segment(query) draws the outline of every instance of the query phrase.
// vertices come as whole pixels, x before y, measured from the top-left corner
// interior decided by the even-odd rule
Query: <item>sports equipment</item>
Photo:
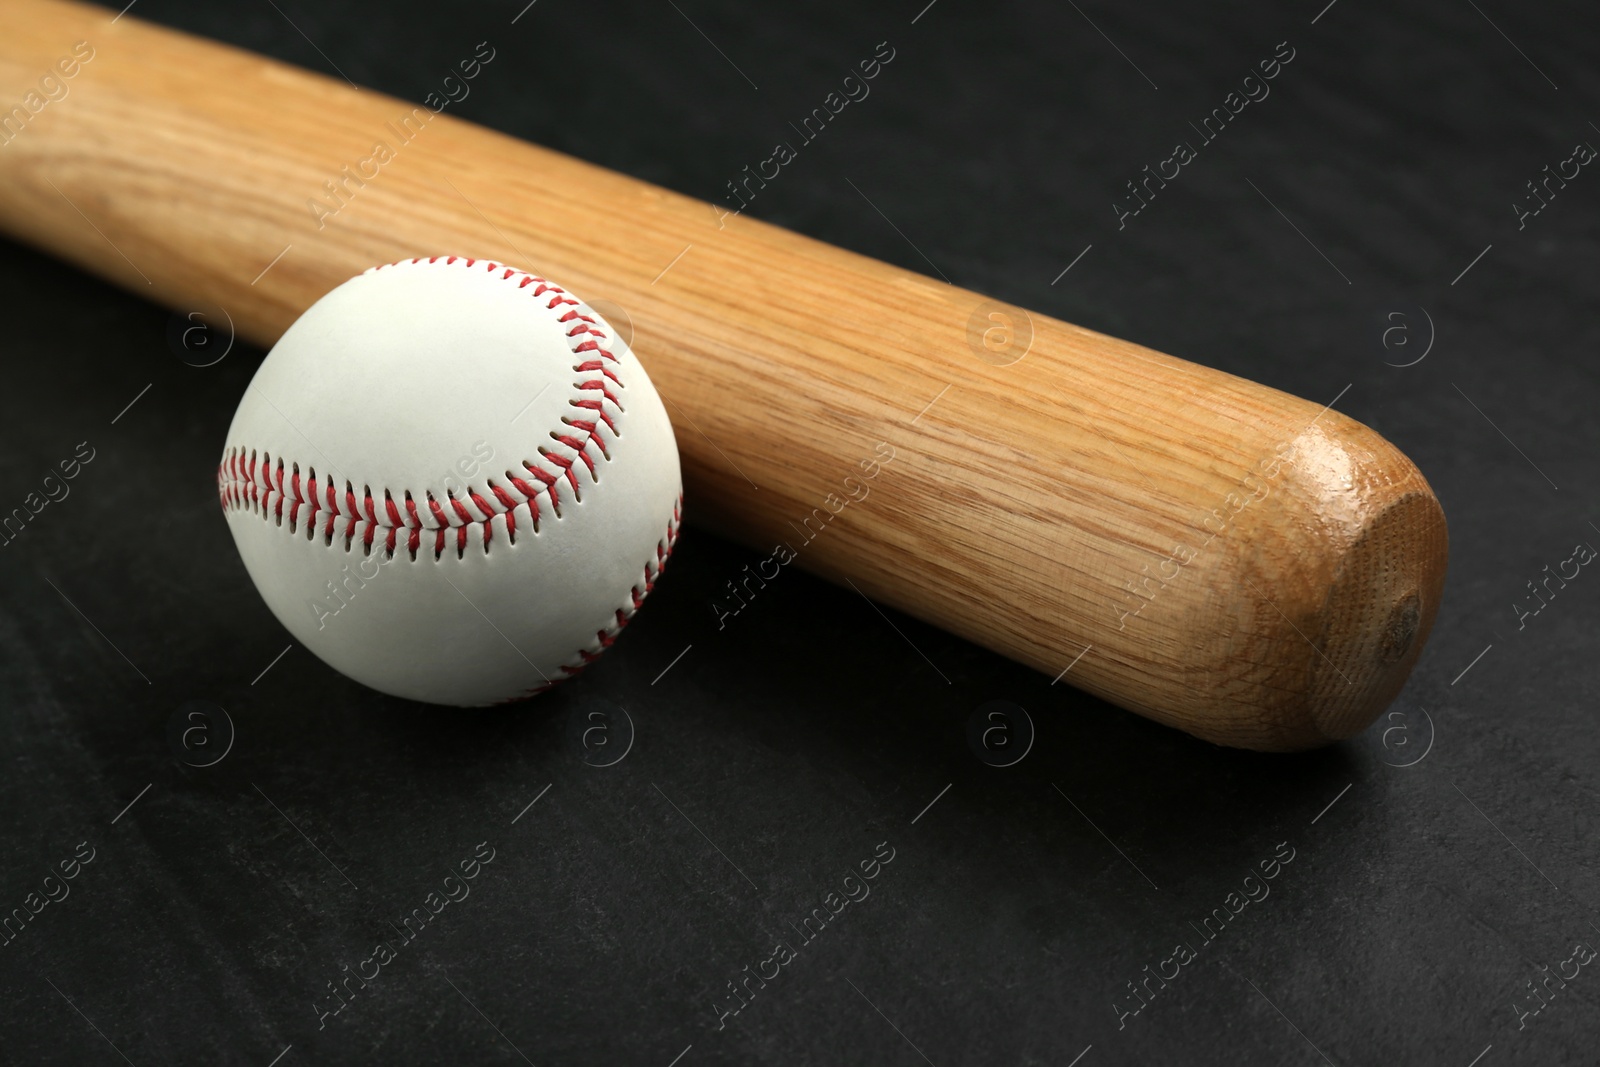
[[[189,310],[202,301],[224,307],[244,337],[269,344],[326,289],[373,262],[461,247],[520,262],[625,309],[679,431],[696,519],[767,552],[810,519],[820,529],[795,563],[1142,714],[1219,743],[1265,750],[1302,749],[1359,733],[1395,697],[1420,653],[1440,601],[1448,554],[1443,512],[1421,472],[1389,441],[1335,410],[863,257],[414,105],[90,6],[41,0],[10,0],[0,18],[0,92],[19,100],[74,40],[92,40],[98,52],[63,100],[40,112],[0,154],[0,228],[133,289]],[[342,175],[406,120],[423,130],[359,185]],[[861,499],[830,515],[883,446],[897,456]],[[346,191],[335,218],[307,208],[335,177]]]
[[[229,429],[218,477],[223,508],[248,571],[269,606],[294,637],[334,668],[385,693],[435,703],[479,706],[528,696],[580,671],[612,642],[650,590],[677,538],[681,492],[678,456],[668,415],[639,361],[593,310],[551,282],[493,261],[447,255],[371,269],[332,290],[293,324],[258,369]]]

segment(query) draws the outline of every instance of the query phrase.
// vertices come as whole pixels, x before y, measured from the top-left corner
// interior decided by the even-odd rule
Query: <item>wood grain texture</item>
[[[1329,408],[865,258],[748,218],[720,218],[709,205],[370,91],[85,5],[11,0],[0,13],[0,106],[11,107],[82,40],[95,50],[60,99],[30,113],[0,148],[0,229],[177,308],[209,300],[227,309],[244,337],[268,345],[320,295],[368,266],[418,255],[457,254],[500,260],[548,276],[587,300],[615,302],[633,320],[633,344],[668,403],[685,463],[687,515],[767,552],[784,543],[801,566],[1056,676],[1134,711],[1221,744],[1267,750],[1303,749],[1358,733],[1394,698],[1416,659],[1437,611],[1448,557],[1444,515],[1423,476],[1377,433]],[[381,142],[394,154],[322,225],[307,205]],[[1015,328],[990,351],[978,340],[997,307]],[[409,115],[421,132],[402,142],[393,128]]]

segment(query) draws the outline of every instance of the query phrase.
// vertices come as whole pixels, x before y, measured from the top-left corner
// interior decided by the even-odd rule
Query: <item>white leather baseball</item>
[[[371,269],[329,292],[292,325],[259,367],[232,421],[218,475],[223,508],[246,568],[269,607],[295,638],[335,669],[386,694],[441,704],[482,705],[528,696],[572,675],[611,644],[651,588],[677,537],[681,488],[678,453],[666,410],[639,361],[595,312],[556,285],[499,263],[438,256]]]

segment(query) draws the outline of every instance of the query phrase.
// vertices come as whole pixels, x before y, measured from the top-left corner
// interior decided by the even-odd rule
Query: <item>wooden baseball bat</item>
[[[792,562],[1153,719],[1221,744],[1264,750],[1297,750],[1356,735],[1395,697],[1419,654],[1438,607],[1448,556],[1443,512],[1422,474],[1387,440],[1337,411],[824,244],[397,99],[91,6],[43,0],[7,0],[0,22],[0,229],[177,309],[220,304],[246,338],[267,346],[320,295],[369,266],[419,255],[457,254],[502,260],[550,277],[589,301],[619,304],[634,323],[633,343],[669,405],[686,469],[687,514],[775,557],[762,573]]]

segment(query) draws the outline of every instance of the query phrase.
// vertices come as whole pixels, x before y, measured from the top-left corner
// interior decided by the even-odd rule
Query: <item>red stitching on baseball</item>
[[[480,514],[474,515],[465,502],[446,492],[450,512],[431,492],[425,493],[428,515],[436,524],[435,559],[446,549],[446,529],[457,528],[457,557],[465,554],[468,526],[483,526],[481,546],[488,553],[494,520],[504,515],[509,542],[515,543],[515,508],[527,505],[535,534],[540,520],[539,496],[546,493],[557,519],[561,514],[560,482],[566,480],[577,503],[581,490],[572,464],[580,460],[596,480],[599,472],[589,448],[593,445],[609,463],[609,450],[598,429],[601,422],[613,435],[621,435],[608,403],[619,416],[626,410],[608,384],[624,389],[623,382],[608,363],[621,363],[603,344],[608,335],[567,291],[542,278],[490,261],[437,256],[403,261],[410,264],[462,263],[468,269],[481,262],[488,273],[500,272],[500,280],[515,281],[518,291],[533,285],[532,297],[550,296],[543,306],[552,311],[565,304],[572,308],[557,315],[557,322],[574,325],[566,332],[574,356],[585,355],[572,369],[578,375],[602,374],[603,378],[586,377],[573,383],[574,390],[589,394],[568,404],[594,415],[585,421],[564,417],[560,421],[580,434],[549,433],[550,437],[573,454],[568,456],[542,446],[537,455],[556,469],[554,473],[527,459],[520,465],[539,482],[538,486],[508,469],[503,477],[524,499],[518,500],[491,479],[485,479],[490,498],[468,486],[466,497]],[[398,529],[408,529],[407,553],[414,562],[427,525],[409,488],[400,492],[406,502],[403,515],[387,487],[382,492],[384,506],[381,518],[369,485],[358,499],[350,482],[345,484],[342,502],[332,479],[324,475],[320,494],[316,469],[308,467],[303,481],[298,462],[290,465],[287,479],[281,456],[274,467],[270,454],[231,445],[218,469],[219,498],[224,511],[249,510],[281,525],[287,502],[291,535],[303,524],[309,535],[315,531],[321,511],[327,513],[322,532],[327,545],[333,544],[336,517],[345,519],[343,538],[348,552],[359,532],[364,549],[369,552],[379,529],[385,530],[385,552],[394,555]],[[401,264],[386,264],[375,271]]]
[[[654,567],[650,560],[644,564],[642,585],[634,585],[630,591],[632,607],[616,610],[614,624],[596,632],[597,651],[580,649],[573,655],[579,662],[563,665],[557,669],[558,676],[515,696],[495,703],[500,704],[514,703],[545,692],[561,682],[577,676],[605,650],[610,647],[634,616],[662,574],[678,539],[681,521],[682,495],[677,498],[665,535],[656,545]]]

